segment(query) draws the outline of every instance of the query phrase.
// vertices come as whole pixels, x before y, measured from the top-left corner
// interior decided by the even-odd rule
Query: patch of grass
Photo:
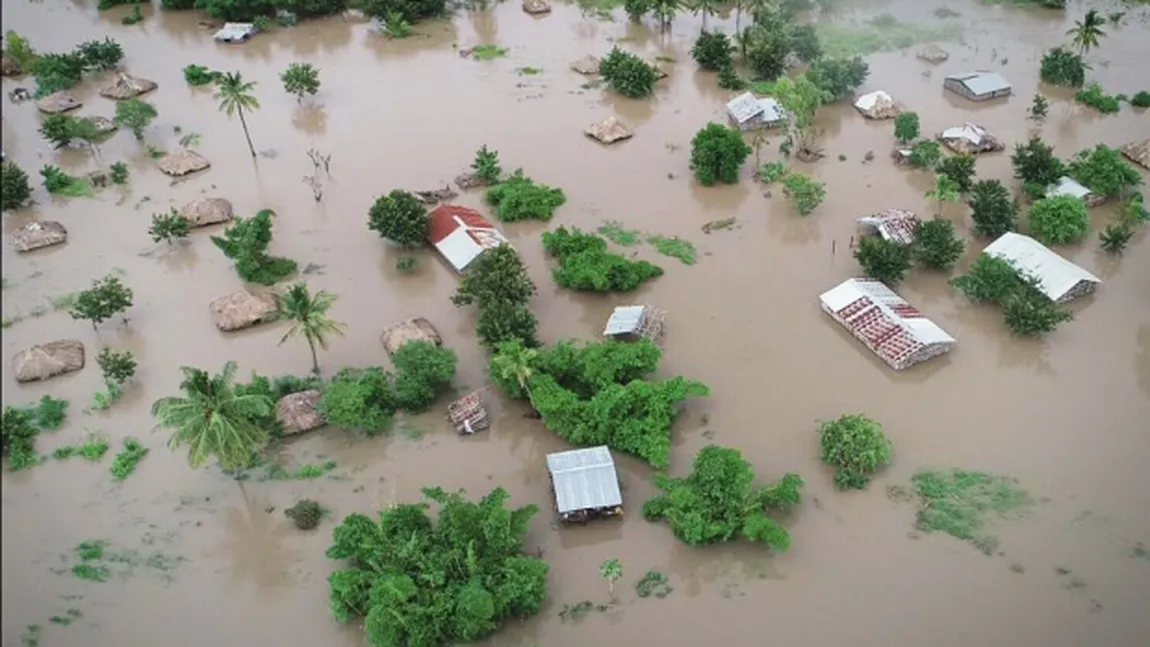
[[[74,621],[83,617],[82,613],[79,609],[71,608],[67,610],[66,615],[55,615],[50,617],[50,622],[62,626],[67,626],[74,622]]]
[[[653,595],[658,598],[664,598],[672,592],[673,588],[669,585],[669,581],[666,575],[659,571],[655,570],[648,570],[643,576],[635,585],[636,591],[640,598],[647,598]]]
[[[518,75],[523,76],[529,76],[538,75],[542,73],[542,68],[539,68],[530,66],[526,66],[517,69],[516,71]]]
[[[146,146],[146,153],[149,157],[149,158],[154,160],[159,159],[166,155],[166,151],[150,144]]]
[[[138,440],[130,437],[124,439],[124,449],[115,456],[113,463],[110,469],[114,480],[121,481],[128,477],[135,470],[138,463],[148,454],[150,450],[142,445]]]
[[[111,575],[110,570],[106,567],[101,565],[85,564],[77,564],[72,567],[71,571],[73,575],[80,579],[95,582],[105,582]]]
[[[72,292],[59,295],[51,298],[49,302],[54,311],[70,310],[75,307],[77,301],[80,293],[78,292]]]
[[[29,624],[21,636],[21,647],[38,647],[42,631],[41,625],[33,624]]]
[[[57,167],[50,165],[45,165],[41,171],[45,186],[50,194],[68,197],[88,197],[95,194],[91,183],[88,179],[69,175]]]
[[[1090,83],[1085,87],[1077,91],[1074,98],[1078,102],[1093,108],[1104,114],[1113,114],[1119,112],[1121,108],[1121,100],[1119,96],[1111,95],[1106,94],[1100,85],[1096,83]]]
[[[692,243],[683,239],[674,236],[670,237],[656,235],[647,237],[647,242],[654,246],[657,252],[663,255],[675,258],[687,265],[692,265],[696,263],[697,257],[696,249]]]
[[[288,470],[280,465],[276,464],[268,465],[265,474],[258,480],[313,480],[323,476],[337,467],[335,460],[330,460],[320,465],[306,464],[302,465],[294,470]]]
[[[782,162],[764,162],[759,171],[759,178],[762,183],[767,184],[771,184],[783,178],[787,173],[786,165]]]
[[[74,551],[81,560],[86,561],[97,560],[103,558],[108,544],[103,540],[86,540],[77,545]]]
[[[619,221],[608,221],[596,228],[597,233],[615,244],[626,247],[634,246],[642,242],[642,232],[638,230],[630,229],[625,228]]]
[[[876,24],[856,25],[826,24],[815,25],[824,51],[828,57],[841,58],[856,56],[864,56],[879,52],[900,50],[926,41],[942,41],[954,39],[962,30],[955,24],[931,27],[921,26],[899,21],[893,17],[884,18]]]
[[[81,444],[64,446],[56,449],[53,453],[53,457],[58,460],[65,460],[74,456],[79,456],[89,461],[94,462],[100,461],[111,447],[105,439],[94,439]]]
[[[1010,478],[980,472],[957,469],[921,471],[912,476],[913,493],[921,502],[916,524],[919,530],[929,533],[942,532],[973,544],[988,556],[997,549],[997,539],[984,531],[990,516],[1005,518],[1022,514],[1034,504],[1034,500]]]
[[[605,611],[609,605],[596,605],[586,599],[573,605],[565,604],[558,614],[561,620],[565,622],[569,620],[573,623],[578,622],[593,610]]]
[[[500,47],[496,45],[485,44],[475,46],[472,50],[472,55],[476,60],[487,61],[506,56],[508,49]]]

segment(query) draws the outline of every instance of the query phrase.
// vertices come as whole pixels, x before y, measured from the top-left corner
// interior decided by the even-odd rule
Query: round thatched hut
[[[36,106],[42,112],[49,114],[55,114],[62,113],[78,109],[84,104],[72,95],[64,91],[60,91],[49,95],[37,101]]]
[[[381,341],[389,355],[393,355],[403,344],[412,341],[429,341],[437,345],[442,345],[442,338],[436,329],[426,318],[416,317],[399,322],[388,327],[381,333]]]
[[[115,81],[99,90],[99,94],[106,98],[118,100],[130,99],[154,90],[158,87],[157,83],[151,80],[139,77],[135,77],[125,73],[118,73]]]
[[[179,209],[179,215],[190,222],[193,228],[203,227],[232,221],[234,213],[232,204],[227,199],[202,197],[189,202]]]
[[[307,390],[283,396],[276,404],[275,411],[277,419],[282,425],[284,435],[292,435],[318,428],[326,424],[326,420],[318,409],[318,405],[321,393],[317,390]]]
[[[159,169],[169,176],[180,177],[209,168],[211,163],[199,154],[187,149],[180,149],[164,156],[159,162]]]
[[[273,298],[269,295],[261,293],[255,293],[242,289],[230,294],[215,298],[209,303],[209,307],[214,325],[220,330],[227,332],[241,330],[271,319],[276,311],[276,305]]]
[[[12,358],[12,368],[17,382],[26,382],[44,380],[63,374],[83,369],[85,362],[84,345],[80,342],[75,340],[62,340],[34,346],[19,352]]]
[[[26,252],[63,243],[67,240],[68,234],[67,230],[61,223],[54,221],[34,221],[20,228],[12,234],[12,243],[17,252]]]

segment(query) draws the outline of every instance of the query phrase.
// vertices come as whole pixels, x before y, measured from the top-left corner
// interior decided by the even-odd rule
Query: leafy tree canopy
[[[1140,173],[1124,159],[1119,151],[1100,143],[1094,148],[1081,151],[1072,159],[1067,170],[1069,175],[1098,195],[1109,197],[1119,196],[1141,184],[1142,180]]]
[[[373,647],[438,647],[475,641],[498,630],[506,620],[526,618],[539,612],[546,597],[548,564],[523,552],[528,520],[538,511],[535,506],[507,509],[508,492],[498,487],[475,503],[464,498],[462,493],[448,493],[439,488],[423,489],[424,497],[440,506],[436,522],[429,517],[427,504],[398,504],[380,513],[377,521],[361,514],[348,515],[333,533],[333,542],[326,554],[328,558],[347,562],[347,566],[333,572],[328,578],[332,611],[338,622],[363,617],[367,643]]]
[[[362,0],[359,7],[370,17],[385,21],[393,14],[399,13],[405,21],[412,23],[442,15],[446,10],[447,5],[446,0]]]
[[[300,18],[307,17],[333,15],[343,12],[352,4],[347,0],[270,0],[276,10],[291,12]]]
[[[413,413],[419,413],[428,410],[435,401],[441,389],[450,383],[456,372],[457,357],[453,350],[425,340],[420,340],[403,343],[391,358],[397,372],[395,387],[396,403],[400,409]]]
[[[394,390],[392,376],[379,367],[369,367],[365,369],[346,368],[338,372],[323,392],[317,408],[330,424],[343,428],[361,430],[370,436],[382,433],[390,424],[398,406]]]
[[[490,303],[480,307],[476,324],[476,334],[483,346],[491,350],[501,343],[511,341],[518,341],[529,347],[538,346],[538,320],[526,304],[503,300]]]
[[[529,276],[521,258],[514,248],[509,245],[502,245],[484,251],[469,265],[451,302],[458,306],[476,304],[482,308],[486,305],[501,302],[524,304],[536,293],[536,288]]]
[[[1046,244],[1065,244],[1081,240],[1089,230],[1089,215],[1085,203],[1077,196],[1064,195],[1041,199],[1033,204],[1028,214],[1029,232],[1037,239]]]
[[[862,415],[847,414],[833,421],[822,423],[819,428],[821,455],[824,462],[837,468],[834,480],[839,489],[864,489],[876,472],[892,460],[892,445],[883,433],[881,426],[876,422]]]
[[[939,269],[948,269],[952,268],[965,249],[964,243],[957,233],[954,225],[951,221],[939,218],[922,222],[916,229],[912,253],[913,257],[923,266]]]
[[[110,275],[93,282],[92,287],[79,293],[72,309],[69,313],[76,320],[89,320],[95,330],[98,324],[118,314],[122,314],[133,305],[133,291],[123,284],[117,276]]]
[[[654,475],[654,482],[661,492],[643,505],[643,514],[649,521],[666,520],[677,538],[691,546],[730,541],[742,536],[778,551],[786,551],[790,545],[790,534],[767,513],[773,511],[784,512],[800,502],[802,478],[795,474],[786,474],[777,482],[768,486],[753,487],[755,476],[750,465],[736,449],[709,445],[700,450],[693,461],[691,474],[684,478],[675,478],[661,474]]]
[[[894,119],[894,136],[901,142],[906,143],[915,140],[920,135],[920,119],[916,112],[907,111],[900,114]]]
[[[368,220],[368,227],[383,237],[401,246],[412,247],[422,246],[426,241],[429,227],[428,213],[426,207],[418,197],[406,191],[397,189],[384,196],[380,196],[373,204],[369,211]]]
[[[1042,58],[1040,65],[1040,77],[1044,82],[1065,87],[1080,87],[1084,84],[1087,65],[1080,55],[1059,46],[1048,51]]]
[[[164,241],[171,244],[176,240],[186,238],[191,232],[191,222],[180,215],[176,209],[172,208],[168,214],[153,214],[148,232],[154,243]]]
[[[831,101],[837,101],[848,97],[864,82],[869,73],[869,67],[867,63],[857,56],[849,59],[831,59],[821,58],[813,61],[806,73],[809,79],[827,95]]]
[[[55,92],[72,88],[81,82],[86,66],[84,59],[77,53],[46,53],[38,57],[33,71],[36,82],[35,96],[42,97]]]
[[[813,212],[825,198],[826,194],[825,184],[801,173],[790,173],[783,179],[783,188],[784,194],[792,203],[799,214],[805,216]]]
[[[641,98],[650,95],[658,78],[658,74],[652,66],[637,55],[622,50],[615,46],[600,62],[600,75],[612,90],[626,97],[633,98]]]
[[[972,189],[975,179],[975,156],[971,154],[957,154],[943,159],[936,169],[937,174],[948,176],[956,185],[959,193],[967,193]]]
[[[912,251],[909,246],[877,236],[865,236],[860,238],[854,252],[854,256],[867,276],[877,279],[891,285],[900,282],[910,270],[912,263]]]
[[[1006,260],[983,253],[971,265],[966,274],[952,279],[949,283],[975,302],[990,302],[1002,306],[1005,323],[1014,334],[1020,336],[1037,336],[1053,331],[1059,324],[1072,320],[1072,314],[1041,292],[1037,278],[1023,273]]]
[[[97,356],[97,362],[106,383],[111,384],[122,385],[134,376],[138,364],[131,352],[127,351],[118,353],[105,346]]]
[[[129,129],[138,141],[143,141],[145,129],[158,114],[156,109],[152,104],[135,98],[117,101],[115,112],[114,122],[118,125]]]
[[[702,69],[713,71],[717,71],[733,63],[732,55],[733,47],[729,37],[721,32],[703,31],[691,49],[691,55]]]
[[[472,164],[472,167],[479,178],[488,184],[494,184],[498,182],[502,172],[497,151],[490,150],[485,143],[476,153],[476,157]]]
[[[0,163],[0,210],[7,211],[23,207],[30,199],[32,190],[27,175],[15,162],[7,161]]]
[[[662,275],[663,269],[644,260],[631,260],[619,254],[608,251],[607,241],[599,236],[573,228],[560,227],[555,230],[542,233],[543,247],[550,255],[559,258],[559,266],[552,272],[556,283],[565,288],[581,291],[608,292],[624,292],[634,290],[645,281]]]
[[[912,146],[910,155],[908,160],[909,164],[917,168],[922,168],[931,169],[936,167],[942,156],[942,147],[938,141],[927,139],[916,141]]]
[[[973,230],[977,235],[994,238],[1016,229],[1017,207],[1008,189],[998,180],[981,180],[972,185],[968,202],[972,210]]]
[[[82,43],[76,47],[75,52],[83,61],[85,66],[88,70],[101,71],[113,69],[123,60],[124,53],[120,45],[110,38],[106,37],[102,41],[94,40]]]
[[[227,256],[235,262],[237,272],[243,280],[264,285],[271,285],[293,274],[298,268],[293,260],[268,255],[267,251],[272,238],[272,219],[275,215],[274,211],[264,208],[251,218],[236,217],[221,237],[213,236],[209,240]]]
[[[1015,178],[1021,181],[1024,191],[1033,198],[1042,198],[1049,188],[1054,185],[1065,175],[1067,170],[1065,164],[1054,154],[1052,146],[1045,143],[1040,137],[1034,136],[1025,144],[1017,144],[1011,158]]]
[[[717,182],[730,184],[737,183],[739,170],[752,151],[751,147],[744,141],[740,131],[720,124],[711,122],[698,132],[692,140],[690,166],[699,182],[705,186],[711,186]]]
[[[99,131],[94,121],[89,118],[80,117],[64,114],[53,114],[45,117],[41,123],[39,133],[57,149],[65,147],[76,141],[82,141],[90,145],[105,137]]]
[[[566,196],[561,189],[535,183],[532,179],[525,177],[521,169],[516,171],[504,181],[488,189],[485,196],[486,203],[493,207],[498,218],[505,222],[515,222],[525,220],[535,220],[548,221],[553,217],[555,210],[566,202]]]
[[[300,101],[305,94],[314,95],[318,92],[320,85],[319,70],[309,63],[292,63],[280,76],[286,92],[297,96]]]

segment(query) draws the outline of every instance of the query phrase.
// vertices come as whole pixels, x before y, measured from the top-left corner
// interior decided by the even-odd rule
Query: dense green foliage
[[[717,79],[717,83],[720,89],[734,91],[740,91],[746,88],[747,83],[736,71],[733,64],[720,68]]]
[[[117,125],[129,129],[138,141],[143,141],[145,128],[158,116],[156,108],[150,103],[134,98],[116,102],[114,121]]]
[[[753,18],[753,23],[740,34],[739,43],[743,56],[754,75],[761,80],[773,81],[783,75],[788,65],[788,60],[791,55],[804,62],[813,62],[821,56],[822,48],[812,25],[792,20],[782,11],[768,7],[756,7]]]
[[[519,303],[508,301],[496,301],[479,308],[476,326],[476,334],[483,346],[490,349],[503,342],[510,341],[519,341],[530,346],[538,346],[538,320],[525,302]]]
[[[763,163],[758,172],[760,182],[764,184],[771,184],[785,177],[788,172],[785,163],[778,161]]]
[[[429,226],[428,213],[426,207],[418,197],[407,191],[397,189],[376,199],[369,211],[368,218],[368,228],[377,232],[380,236],[404,247],[417,247],[425,244]]]
[[[34,466],[40,462],[40,458],[35,449],[35,439],[39,431],[28,413],[20,409],[9,406],[4,408],[2,419],[0,423],[0,452],[4,457],[11,471],[19,471]]]
[[[815,133],[814,122],[817,111],[830,97],[822,88],[817,85],[804,73],[792,78],[781,78],[773,84],[770,93],[782,106],[785,112],[786,136],[779,149],[785,154],[789,154],[796,149],[800,157],[817,157],[813,148],[813,140]]]
[[[941,172],[936,175],[936,185],[926,192],[925,197],[929,199],[935,200],[937,204],[936,217],[942,218],[943,203],[952,202],[956,202],[961,199],[961,195],[958,183],[947,175]]]
[[[1110,254],[1121,254],[1135,234],[1134,229],[1129,225],[1125,223],[1113,223],[1107,225],[1099,234],[1100,245],[1103,250]]]
[[[983,253],[978,256],[969,268],[966,274],[951,280],[951,285],[961,291],[973,302],[987,302],[999,304],[1010,294],[1018,289],[1025,281],[1018,271],[1009,261]]]
[[[971,265],[966,274],[952,279],[949,283],[975,302],[988,302],[1000,305],[1003,309],[1005,323],[1014,334],[1021,336],[1037,336],[1054,330],[1059,324],[1072,319],[1072,314],[1040,292],[1038,280],[1020,272],[1008,261],[982,253]]]
[[[607,241],[600,236],[573,228],[560,227],[555,230],[542,233],[543,248],[560,263],[551,273],[557,284],[565,288],[580,291],[607,292],[625,292],[633,290],[646,281],[662,275],[663,269],[644,260],[631,260],[619,254],[608,251]]]
[[[35,96],[42,97],[55,92],[69,89],[78,85],[81,81],[86,68],[85,60],[77,53],[44,53],[37,58],[33,72],[36,83]]]
[[[472,164],[472,167],[477,177],[489,185],[497,183],[502,173],[502,169],[499,162],[498,152],[490,150],[485,143],[476,153],[476,157]]]
[[[301,101],[304,95],[315,95],[320,87],[319,70],[310,63],[293,63],[279,76],[286,92],[297,96],[297,100]]]
[[[529,519],[538,511],[535,506],[507,509],[508,492],[498,487],[477,502],[467,501],[461,493],[448,493],[439,488],[424,488],[423,496],[440,506],[437,523],[427,516],[428,504],[397,504],[380,513],[377,521],[359,513],[347,516],[333,532],[333,542],[326,554],[328,558],[347,561],[347,566],[334,571],[328,578],[332,612],[339,622],[362,618],[367,643],[373,647],[438,647],[476,641],[498,630],[507,620],[527,618],[539,612],[546,597],[548,566],[544,561],[524,554],[524,542]]]
[[[110,470],[114,480],[121,481],[133,473],[139,463],[150,451],[137,440],[131,437],[126,437],[123,444],[124,449],[115,455]]]
[[[92,119],[64,114],[47,115],[42,121],[39,131],[42,136],[52,144],[56,150],[65,147],[76,141],[81,141],[91,146],[103,137]]]
[[[267,250],[272,240],[272,218],[276,215],[271,209],[263,209],[251,218],[236,217],[221,237],[216,235],[210,238],[213,244],[223,252],[226,257],[234,261],[238,275],[245,281],[266,285],[271,285],[295,273],[297,266],[293,260],[268,255]]]
[[[998,180],[980,180],[972,186],[968,203],[972,211],[973,232],[981,236],[995,238],[1016,229],[1017,207],[1007,188]]]
[[[1150,107],[1150,91],[1143,90],[1136,93],[1131,97],[1129,101],[1132,106],[1140,108],[1145,108]]]
[[[189,64],[182,69],[185,80],[189,85],[196,86],[209,85],[215,83],[222,77],[222,73],[212,70],[209,68],[195,64]]]
[[[14,161],[6,161],[0,164],[0,210],[6,211],[20,208],[27,204],[31,198],[32,191],[27,174]]]
[[[834,483],[841,489],[864,489],[878,470],[890,463],[892,456],[892,445],[883,432],[880,424],[864,416],[856,414],[846,414],[836,420],[822,423],[818,430],[820,441],[820,454],[823,461],[836,468]]]
[[[578,345],[572,342],[563,342],[532,352],[518,341],[499,344],[491,361],[491,380],[513,397],[527,396],[546,427],[577,446],[607,445],[613,449],[634,455],[656,467],[665,467],[669,461],[671,431],[678,404],[689,397],[709,395],[706,385],[679,377],[656,381],[646,379],[657,367],[663,353],[653,342],[643,340],[631,343],[608,341]]]
[[[1036,93],[1033,98],[1029,113],[1030,118],[1040,121],[1044,119],[1047,116],[1049,108],[1049,103],[1046,98],[1040,94]]]
[[[327,313],[337,299],[335,295],[324,290],[320,290],[312,294],[305,282],[299,282],[292,285],[287,292],[273,294],[276,306],[275,319],[289,322],[289,328],[278,343],[282,344],[293,337],[302,337],[308,344],[313,362],[313,373],[319,374],[320,370],[317,357],[316,346],[327,350],[327,340],[331,335],[344,336],[345,325],[329,317]]]
[[[261,396],[274,404],[287,395],[309,390],[318,390],[322,392],[326,385],[320,377],[313,375],[302,377],[290,375],[271,377],[262,376],[253,372],[249,382],[234,384],[234,391],[237,396]],[[276,415],[274,407],[265,410],[259,409],[248,412],[247,417],[251,424],[257,425],[266,432],[269,438],[277,438],[282,435],[283,427]]]
[[[869,74],[869,65],[858,56],[852,58],[834,59],[820,58],[812,62],[806,74],[812,82],[826,93],[829,101],[837,101],[849,97],[865,80]]]
[[[506,222],[515,222],[525,220],[534,220],[549,221],[557,209],[567,201],[563,190],[538,183],[523,175],[522,170],[517,170],[504,181],[489,188],[485,195],[485,201],[492,207],[500,220]]]
[[[1048,145],[1039,136],[1032,136],[1026,144],[1017,144],[1011,158],[1015,178],[1021,181],[1023,189],[1028,195],[1035,199],[1043,197],[1051,186],[1055,185],[1067,172],[1066,165],[1054,154],[1052,146]]]
[[[975,156],[971,154],[957,154],[943,159],[935,169],[938,174],[946,176],[956,184],[958,193],[966,194],[971,191],[975,181]]]
[[[1064,195],[1040,199],[1033,204],[1027,216],[1030,234],[1041,242],[1054,245],[1071,243],[1082,239],[1089,230],[1089,215],[1085,203],[1077,196]]]
[[[124,162],[117,162],[109,165],[109,175],[111,180],[114,184],[121,185],[125,184],[129,181],[130,173],[128,167]]]
[[[1036,290],[1022,290],[1009,295],[1002,303],[1004,322],[1012,333],[1018,336],[1037,336],[1052,332],[1062,323],[1072,320],[1073,314]]]
[[[926,221],[919,224],[915,232],[914,244],[912,246],[912,255],[917,262],[925,267],[948,270],[953,267],[964,251],[964,243],[957,233],[954,225],[951,221],[939,218]]]
[[[376,435],[384,431],[390,424],[398,406],[392,383],[394,378],[379,367],[369,367],[365,369],[345,368],[338,372],[323,392],[317,408],[330,424],[347,429],[360,430],[369,435]]]
[[[641,98],[650,95],[658,78],[657,73],[653,66],[634,54],[621,50],[616,46],[601,60],[599,69],[601,77],[613,91],[630,98]]]
[[[825,184],[801,173],[791,172],[783,180],[783,190],[785,197],[789,200],[800,215],[806,216],[813,212],[825,198],[826,194]]]
[[[1074,156],[1065,172],[1099,196],[1112,197],[1120,196],[1142,183],[1141,175],[1132,165],[1125,160],[1119,151],[1100,143],[1093,148],[1081,151]]]
[[[191,233],[191,222],[179,214],[179,212],[173,207],[168,214],[153,214],[148,232],[153,241],[157,243],[163,241],[172,244],[177,240],[185,238]]]
[[[292,520],[297,529],[302,530],[312,530],[318,526],[323,516],[324,512],[320,504],[316,501],[309,499],[302,499],[289,508],[285,509],[285,515]]]
[[[391,15],[396,13],[400,14],[405,21],[412,23],[442,15],[447,9],[447,0],[359,0],[360,8],[367,16],[384,21],[388,20]]]
[[[515,249],[508,244],[484,251],[474,260],[465,273],[451,301],[458,306],[476,304],[482,309],[486,306],[501,302],[524,304],[536,293],[536,287],[529,277],[521,259]]]
[[[854,251],[854,256],[866,275],[889,284],[897,283],[903,279],[912,267],[912,251],[910,247],[884,238],[880,236],[865,236],[860,238]]]
[[[732,54],[733,48],[730,39],[726,34],[719,32],[703,31],[698,38],[690,51],[691,55],[702,69],[713,71],[718,71],[733,64]]]
[[[934,140],[924,139],[916,142],[912,145],[910,155],[908,161],[910,165],[919,168],[932,169],[936,167],[941,159],[942,155],[942,148],[940,143]]]
[[[700,450],[693,461],[691,474],[684,478],[674,478],[661,474],[654,475],[654,482],[661,492],[643,505],[643,514],[649,521],[666,520],[677,538],[690,545],[700,545],[731,541],[741,536],[755,542],[760,542],[777,551],[786,551],[790,545],[790,534],[767,513],[774,511],[784,512],[799,503],[803,481],[797,474],[786,474],[773,485],[754,487],[755,473],[737,449],[709,445]]]
[[[213,18],[227,22],[252,22],[258,17],[266,17],[274,12],[273,0],[194,0],[194,8],[204,11]],[[187,3],[180,1],[180,9]]]
[[[895,117],[894,124],[894,135],[900,142],[907,143],[912,141],[918,138],[920,133],[920,119],[916,112],[907,111],[902,113]]]
[[[120,45],[106,36],[102,41],[94,40],[82,43],[75,48],[75,52],[84,63],[86,70],[97,71],[104,71],[113,69],[123,60],[124,53]]]
[[[395,381],[395,396],[397,407],[411,413],[418,413],[428,410],[434,403],[442,389],[450,383],[455,374],[457,362],[455,351],[429,341],[413,340],[402,344],[392,357],[392,362],[398,372]]]
[[[127,309],[133,305],[133,291],[121,282],[118,276],[109,275],[101,279],[93,281],[92,287],[79,293],[72,308],[69,313],[74,320],[90,320],[94,329],[102,322],[118,314],[122,315]]]
[[[1121,100],[1119,96],[1106,94],[1100,84],[1096,83],[1090,83],[1083,88],[1078,90],[1074,96],[1075,100],[1080,103],[1093,108],[1104,114],[1111,114],[1118,113],[1121,108]]]
[[[1085,82],[1086,64],[1081,56],[1061,47],[1056,47],[1048,51],[1042,58],[1040,66],[1040,77],[1044,82],[1054,85],[1069,87],[1081,87]]]
[[[13,30],[8,30],[5,34],[3,39],[4,41],[3,52],[16,62],[23,74],[30,74],[34,72],[35,65],[39,56],[31,46],[28,40]]]
[[[97,356],[97,363],[101,371],[102,376],[106,384],[123,385],[134,376],[137,366],[137,362],[130,351],[116,352],[105,346]]]
[[[694,172],[696,178],[703,186],[711,186],[718,182],[730,184],[737,183],[740,168],[753,150],[744,140],[740,131],[711,121],[696,134],[692,141],[691,148],[690,167]]]
[[[46,189],[50,194],[71,197],[83,197],[92,195],[93,191],[92,186],[87,178],[68,175],[58,167],[46,164],[40,171]]]

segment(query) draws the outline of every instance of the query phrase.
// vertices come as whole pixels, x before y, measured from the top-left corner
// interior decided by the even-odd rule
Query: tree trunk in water
[[[309,339],[308,341],[313,361],[313,371],[316,375],[320,375],[320,369],[318,364],[318,360],[314,342]]]
[[[239,117],[252,157],[256,158],[257,155],[248,130],[242,107],[237,108]]]

